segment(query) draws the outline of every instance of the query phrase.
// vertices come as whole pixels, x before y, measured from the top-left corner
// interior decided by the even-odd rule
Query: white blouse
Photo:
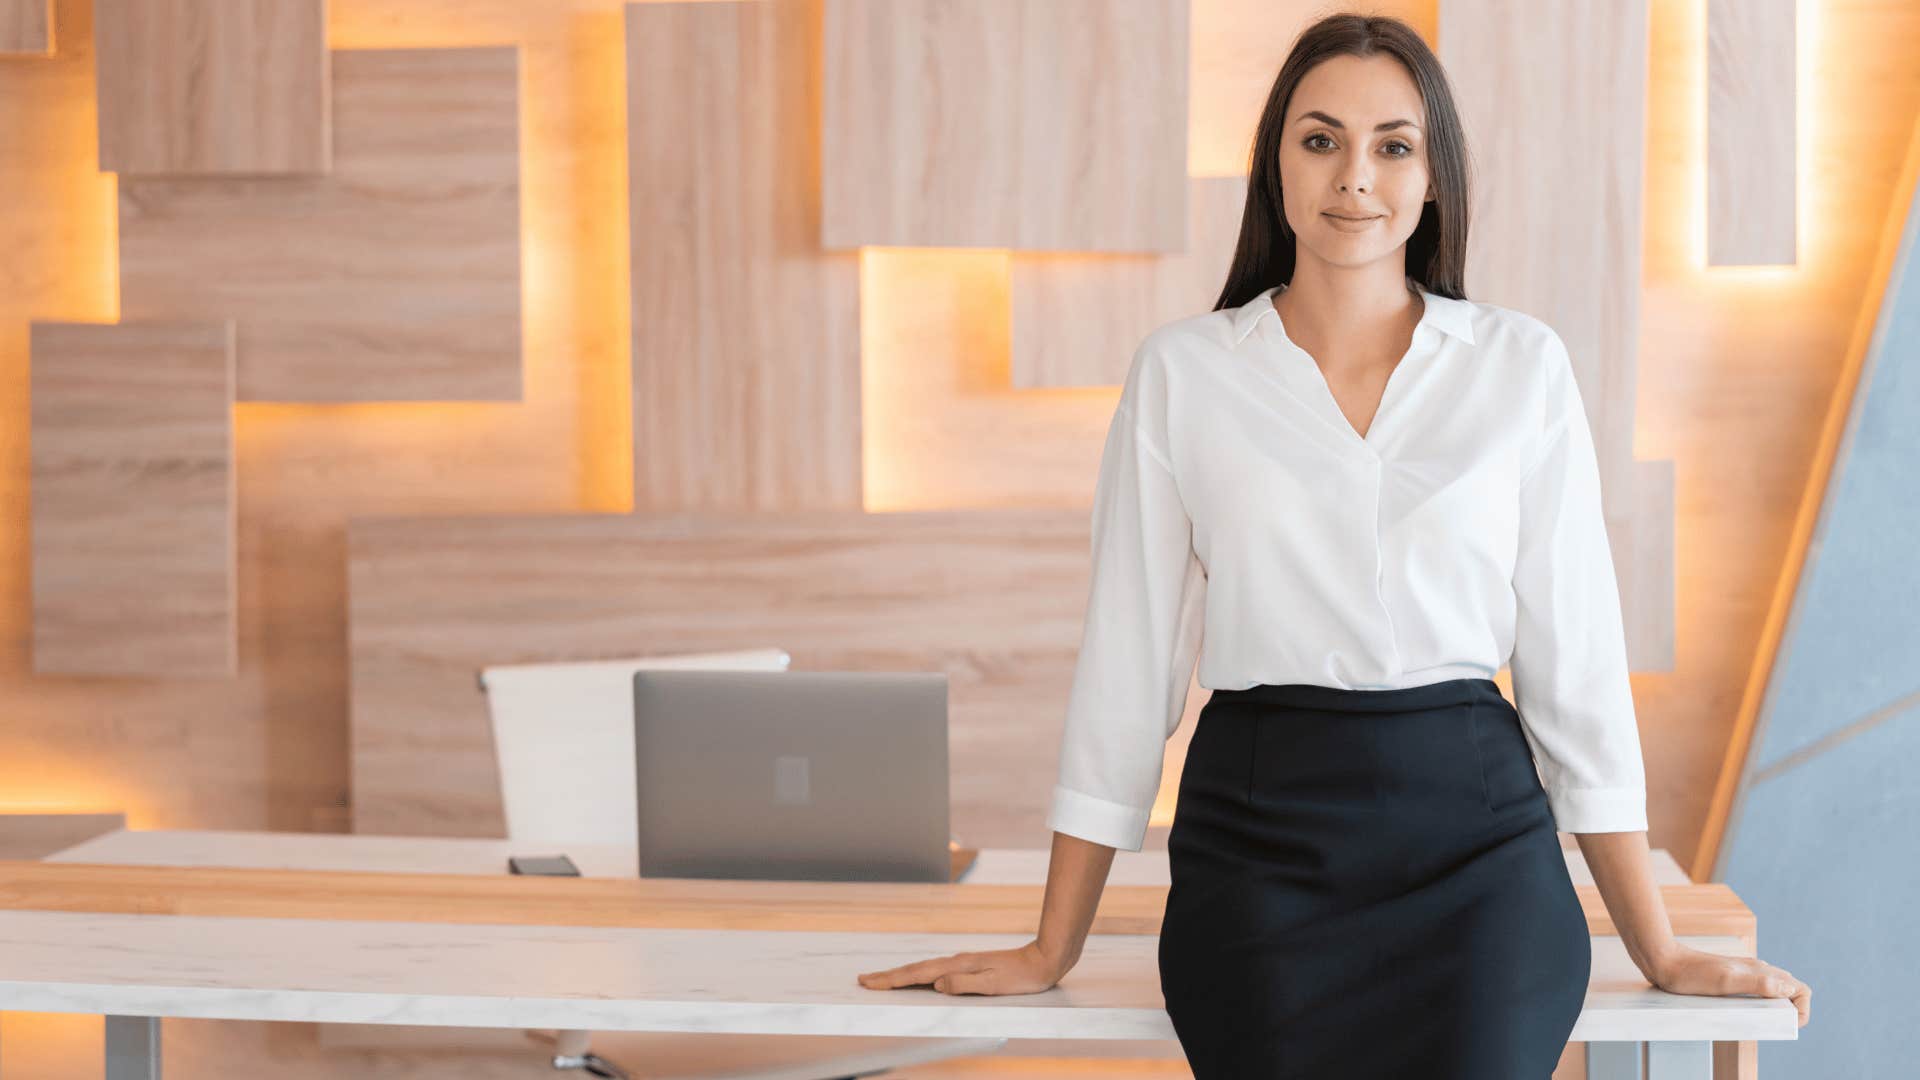
[[[1197,655],[1199,685],[1213,689],[1296,683],[1359,689],[1403,688],[1457,678],[1490,678],[1510,664],[1514,698],[1559,830],[1578,833],[1646,829],[1644,778],[1616,578],[1604,525],[1596,454],[1565,344],[1547,324],[1521,311],[1419,291],[1426,303],[1408,351],[1392,372],[1364,438],[1346,419],[1313,358],[1289,339],[1271,299],[1277,287],[1238,307],[1185,318],[1154,329],[1135,352],[1105,443],[1092,511],[1091,585],[1048,820],[1051,829],[1124,850],[1141,850],[1169,739],[1181,720]]]

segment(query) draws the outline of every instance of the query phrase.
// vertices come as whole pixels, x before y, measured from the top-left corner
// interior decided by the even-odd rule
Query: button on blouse
[[[1178,320],[1153,330],[1135,351],[1105,440],[1092,509],[1091,582],[1048,819],[1049,828],[1123,850],[1141,850],[1169,739],[1183,716],[1190,678],[1212,690],[1297,682],[1352,689],[1399,688],[1511,670],[1514,699],[1559,830],[1581,832],[1645,830],[1645,785],[1615,571],[1605,528],[1595,448],[1567,350],[1555,330],[1522,311],[1419,291],[1425,308],[1363,437],[1345,417],[1313,358],[1290,341],[1272,301],[1276,287],[1241,306]]]

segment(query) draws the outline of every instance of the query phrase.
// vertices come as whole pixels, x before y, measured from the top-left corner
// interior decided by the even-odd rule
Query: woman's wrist
[[[1045,961],[1055,975],[1065,974],[1077,961],[1081,949],[1077,946],[1052,942],[1036,937],[1029,947]]]
[[[1643,973],[1656,987],[1663,982],[1670,967],[1690,950],[1675,940],[1669,939],[1659,948],[1649,953],[1643,966]]]

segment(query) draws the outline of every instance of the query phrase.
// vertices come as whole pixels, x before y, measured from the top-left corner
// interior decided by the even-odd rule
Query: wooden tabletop
[[[788,930],[1033,934],[1036,930],[1044,885],[777,882],[682,879],[555,878],[458,874],[107,865],[0,860],[0,909],[520,925]],[[1755,916],[1725,884],[1660,885],[1676,934],[1753,937]],[[1090,932],[1097,934],[1158,935],[1167,892],[1164,886],[1108,885],[1102,894]],[[1575,885],[1593,935],[1617,934],[1594,886]]]

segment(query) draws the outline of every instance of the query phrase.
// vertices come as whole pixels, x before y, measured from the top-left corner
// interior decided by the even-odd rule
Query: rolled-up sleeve
[[[1557,829],[1577,833],[1645,830],[1646,822],[1644,765],[1631,689],[1618,587],[1604,520],[1598,465],[1587,418],[1564,343],[1554,334],[1549,341],[1544,426],[1534,458],[1522,477],[1519,492],[1519,533],[1513,584],[1516,600],[1515,644],[1510,663],[1516,707],[1538,762]]]
[[[1192,526],[1165,453],[1139,423],[1131,399],[1123,395],[1106,437],[1093,506],[1090,590],[1060,748],[1058,779],[1047,822],[1050,829],[1119,849],[1141,851],[1163,768],[1165,745],[1182,718],[1201,638],[1206,574],[1192,547]]]

